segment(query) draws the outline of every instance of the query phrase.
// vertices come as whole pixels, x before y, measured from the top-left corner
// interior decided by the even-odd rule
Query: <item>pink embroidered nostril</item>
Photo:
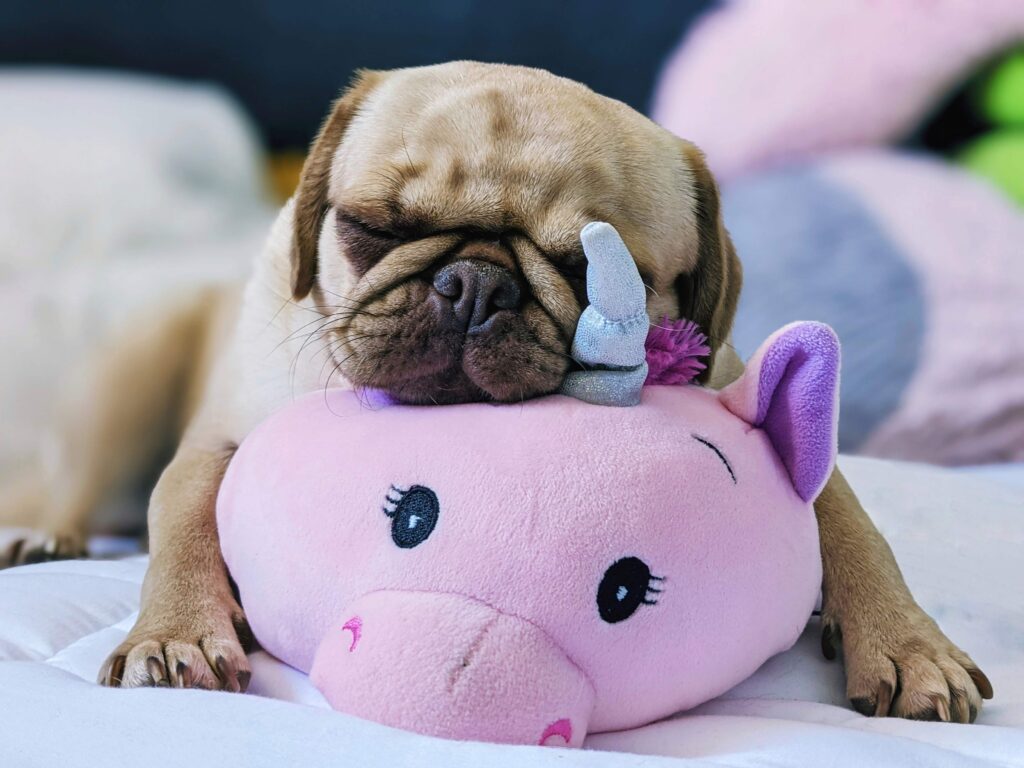
[[[350,631],[352,635],[352,640],[348,651],[353,653],[361,637],[362,625],[362,619],[358,616],[353,616],[342,626],[342,631]]]
[[[543,732],[538,743],[541,746],[565,746],[570,744],[572,737],[572,728],[571,721],[567,718],[563,718],[553,722],[546,727]],[[549,745],[549,741],[556,737],[563,739],[563,744],[554,743]]]

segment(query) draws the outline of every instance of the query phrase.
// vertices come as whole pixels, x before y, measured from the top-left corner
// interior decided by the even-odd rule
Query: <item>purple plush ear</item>
[[[797,322],[784,327],[769,337],[748,362],[744,375],[721,391],[720,398],[728,409],[752,425],[764,430],[787,469],[797,494],[806,501],[813,501],[823,487],[833,468],[837,451],[838,393],[840,359],[839,341],[830,326],[813,322]]]

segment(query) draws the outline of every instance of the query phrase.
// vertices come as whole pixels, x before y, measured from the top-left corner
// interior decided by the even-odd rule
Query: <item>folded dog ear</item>
[[[806,501],[814,500],[826,482],[833,468],[837,450],[838,394],[840,359],[839,342],[833,330],[827,325],[811,322],[797,322],[783,327],[766,340],[748,362],[745,372],[735,381],[720,392],[719,398],[730,411],[766,433],[784,464],[799,496]]]
[[[360,70],[349,88],[335,101],[328,116],[322,125],[303,167],[295,197],[295,205],[292,253],[292,290],[294,299],[302,299],[311,291],[316,279],[318,267],[317,249],[321,226],[329,207],[328,188],[334,156],[348,126],[365,98],[386,76],[385,72]]]
[[[674,285],[679,308],[679,317],[688,319],[696,323],[707,337],[711,348],[711,362],[720,347],[729,337],[737,307],[742,281],[742,267],[723,221],[718,187],[707,165],[702,152],[690,142],[680,141],[683,160],[692,180],[692,191],[697,225],[698,249],[696,265],[692,271],[678,275]],[[696,379],[701,383],[706,383],[714,365],[710,364]]]

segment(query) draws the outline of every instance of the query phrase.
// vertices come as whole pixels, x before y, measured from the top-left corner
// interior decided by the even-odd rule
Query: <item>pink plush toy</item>
[[[335,709],[386,724],[443,737],[529,744],[581,744],[587,733],[635,727],[697,705],[729,689],[799,637],[816,603],[821,579],[818,536],[812,503],[832,469],[835,454],[838,345],[830,328],[799,322],[775,333],[752,358],[743,377],[719,393],[695,385],[645,386],[635,407],[616,408],[560,394],[514,405],[472,404],[442,407],[386,405],[371,408],[359,394],[341,389],[314,393],[268,419],[244,442],[230,465],[218,502],[218,521],[224,553],[255,635],[266,650],[309,675]],[[636,269],[611,226],[601,225],[585,234],[591,307],[611,309],[597,325],[630,337],[626,305],[594,300],[601,270]],[[591,358],[592,382],[566,386],[573,394],[614,391],[599,383],[602,375],[631,377],[629,364],[615,363],[604,370]]]

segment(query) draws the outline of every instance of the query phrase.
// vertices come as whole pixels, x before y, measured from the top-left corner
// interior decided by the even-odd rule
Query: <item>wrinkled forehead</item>
[[[366,207],[379,217],[399,215],[409,223],[427,223],[432,230],[473,226],[483,229],[521,229],[544,249],[554,252],[577,250],[579,229],[591,220],[609,220],[631,238],[638,261],[657,258],[644,244],[671,240],[684,252],[686,233],[695,227],[691,198],[692,176],[672,136],[626,106],[600,96],[576,83],[533,70],[466,66],[405,70],[390,73],[365,101],[337,150],[331,181],[332,199]]]
[[[494,177],[534,168],[547,168],[555,175],[597,173],[599,185],[616,181],[605,176],[600,157],[587,158],[591,166],[577,169],[587,154],[594,154],[609,134],[600,123],[598,111],[602,106],[597,96],[581,86],[551,76],[522,78],[511,75],[503,79],[489,69],[454,73],[449,78],[426,70],[405,70],[390,74],[366,99],[349,129],[346,145],[339,149],[338,175],[339,191],[369,182],[383,161],[416,177],[438,175],[444,171]]]

